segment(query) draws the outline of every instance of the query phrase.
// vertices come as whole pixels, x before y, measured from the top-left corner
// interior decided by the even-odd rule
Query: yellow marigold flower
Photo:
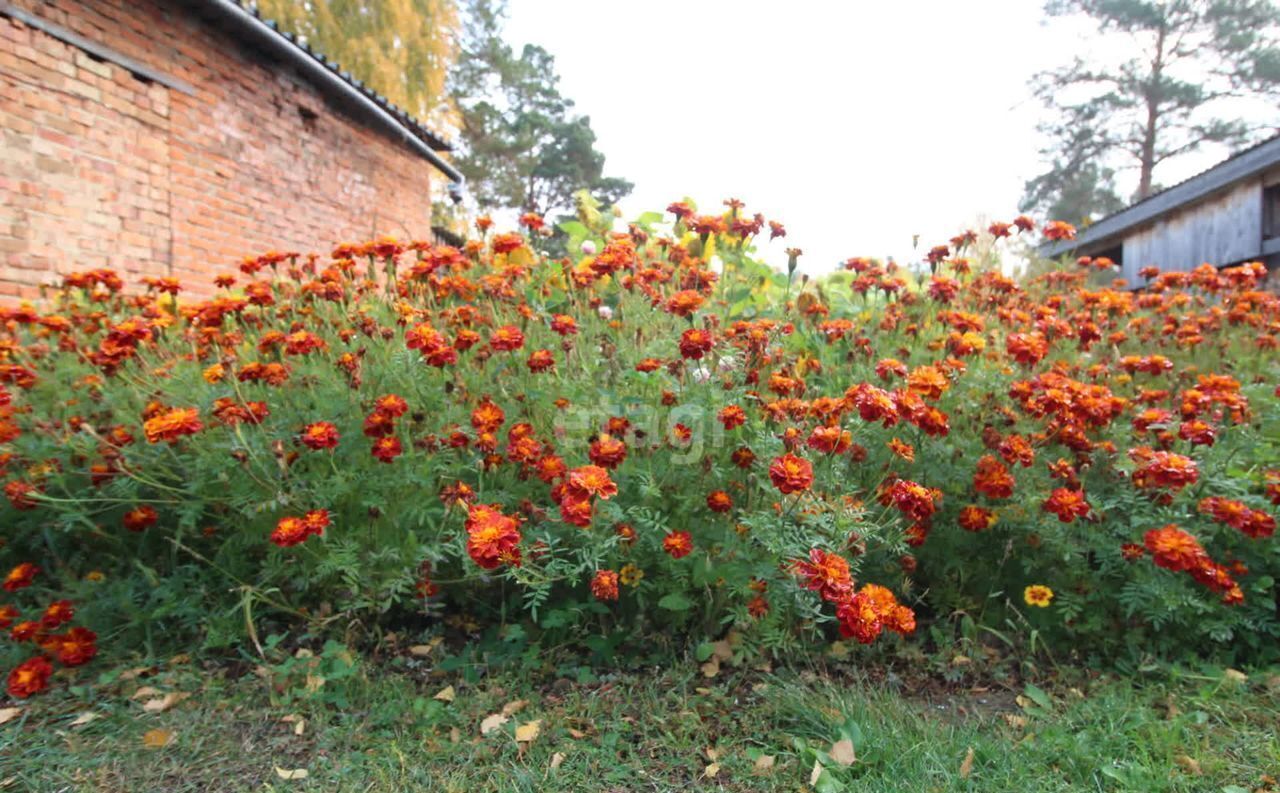
[[[1054,597],[1054,593],[1049,587],[1042,585],[1032,585],[1025,588],[1024,593],[1024,601],[1029,606],[1044,608],[1049,606]]]
[[[633,564],[628,564],[623,566],[619,572],[619,579],[622,584],[629,586],[637,586],[644,576],[644,572],[640,568]]]
[[[100,571],[95,570],[88,572],[85,576],[85,580],[92,582],[100,582],[105,580],[105,575]]]
[[[205,381],[210,384],[215,384],[223,380],[225,373],[225,369],[221,363],[217,363],[205,369],[202,376]]]

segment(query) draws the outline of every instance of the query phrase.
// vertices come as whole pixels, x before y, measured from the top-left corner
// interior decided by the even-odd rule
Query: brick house
[[[144,274],[180,277],[193,297],[212,292],[211,275],[229,270],[245,255],[270,250],[327,251],[332,244],[384,234],[422,240],[431,234],[431,186],[438,173],[448,178],[453,196],[463,177],[439,155],[449,149],[444,140],[236,0],[0,0],[0,299],[30,298],[61,272],[110,266],[132,283]]]

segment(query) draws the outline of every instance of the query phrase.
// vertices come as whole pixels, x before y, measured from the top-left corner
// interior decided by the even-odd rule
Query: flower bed
[[[511,620],[540,635],[632,635],[658,629],[704,637],[730,630],[758,651],[786,652],[829,630],[865,643],[961,613],[990,628],[1103,651],[1214,644],[1242,654],[1266,651],[1278,634],[1273,506],[1280,501],[1277,388],[1280,300],[1259,288],[1262,265],[1158,275],[1140,293],[1098,283],[1112,263],[1088,260],[1022,284],[1001,275],[974,231],[930,251],[924,275],[858,257],[827,279],[803,279],[766,268],[751,247],[765,222],[731,201],[724,215],[699,215],[685,202],[642,218],[625,233],[568,222],[569,259],[544,257],[542,220],[526,215],[524,233],[493,233],[485,218],[463,249],[387,240],[341,246],[326,257],[279,252],[245,259],[212,299],[185,301],[175,280],[148,278],[133,292],[109,269],[71,275],[46,307],[7,309],[3,365],[6,583],[0,623],[11,631],[12,695],[40,690],[54,664],[83,664],[96,652],[95,632],[131,643],[200,635],[207,646],[255,642],[260,622],[349,636],[447,622],[457,627]],[[987,252],[1036,230],[1022,218],[982,231]],[[1066,224],[1049,224],[1043,234],[1069,236]]]

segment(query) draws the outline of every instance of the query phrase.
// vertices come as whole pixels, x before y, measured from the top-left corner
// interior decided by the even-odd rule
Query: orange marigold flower
[[[1144,544],[1158,566],[1175,571],[1188,571],[1200,565],[1208,556],[1198,541],[1191,535],[1173,524],[1169,524],[1159,529],[1149,530],[1144,536]]]
[[[507,325],[495,329],[490,337],[489,344],[493,349],[501,351],[511,351],[521,348],[525,342],[524,334],[515,325]]]
[[[746,421],[746,415],[744,410],[740,407],[736,405],[729,405],[719,411],[718,417],[727,432],[743,425]]]
[[[568,474],[567,485],[570,490],[584,497],[595,496],[607,500],[618,493],[618,489],[605,468],[595,465],[588,465],[573,469]]]
[[[86,628],[77,626],[70,629],[65,635],[61,636],[55,651],[58,661],[68,667],[83,665],[96,656],[98,649],[96,643],[97,637],[96,633]]]
[[[555,366],[555,359],[553,353],[549,350],[543,349],[532,352],[526,364],[532,373],[539,373],[547,371],[551,369]]]
[[[1198,468],[1195,460],[1187,456],[1165,451],[1154,451],[1139,448],[1131,451],[1130,456],[1138,462],[1139,466],[1132,475],[1133,484],[1140,488],[1165,488],[1177,491],[1196,482],[1198,478]]]
[[[372,454],[375,458],[384,463],[390,463],[403,453],[403,449],[400,439],[394,436],[385,436],[377,439],[372,448]]]
[[[853,581],[848,562],[841,555],[815,548],[810,550],[808,560],[801,559],[795,560],[792,564],[793,571],[804,580],[805,587],[818,593],[825,600],[836,603],[849,595],[852,591]]]
[[[588,455],[593,464],[609,469],[615,469],[624,461],[627,455],[627,448],[624,442],[607,434],[601,434],[590,444]]]
[[[45,629],[54,630],[72,619],[74,615],[74,608],[71,601],[63,599],[50,604],[43,613],[40,619],[41,626]]]
[[[24,699],[42,691],[46,689],[53,669],[48,659],[42,656],[37,656],[24,662],[10,672],[7,683],[7,690],[10,695],[19,699]]]
[[[892,453],[904,460],[912,463],[915,459],[915,450],[911,445],[902,441],[899,438],[895,437],[890,440],[886,444]]]
[[[967,531],[978,532],[987,530],[994,526],[997,521],[997,516],[990,510],[974,505],[968,505],[961,510],[958,519],[959,525]]]
[[[667,534],[663,540],[663,549],[667,553],[674,559],[680,559],[692,552],[693,548],[692,537],[688,531],[674,531]]]
[[[708,507],[712,512],[721,513],[729,512],[733,507],[733,501],[731,496],[724,490],[715,490],[708,494],[706,501]]]
[[[35,577],[41,571],[34,563],[24,562],[17,565],[9,571],[3,583],[3,590],[13,592],[31,585]]]
[[[487,432],[491,433],[496,431],[505,421],[505,412],[486,396],[473,411],[471,415],[471,424],[479,432],[483,433]]]
[[[700,360],[714,345],[714,338],[709,331],[696,328],[692,328],[684,331],[679,342],[679,347],[682,357],[693,360]]]
[[[525,243],[523,236],[513,232],[495,235],[492,241],[492,248],[495,254],[506,254],[521,248]]]
[[[807,490],[812,484],[814,478],[812,464],[808,461],[789,452],[773,460],[769,469],[770,481],[782,494],[786,495]]]
[[[823,425],[815,427],[806,441],[808,447],[827,454],[839,454],[848,450],[852,443],[852,437],[850,432],[837,427]]]
[[[122,519],[124,527],[128,530],[134,532],[141,532],[158,522],[158,512],[149,505],[143,505],[126,512]]]
[[[699,309],[705,303],[705,297],[699,292],[692,290],[682,290],[672,295],[668,300],[665,307],[668,312],[681,317],[689,317]]]
[[[555,314],[552,318],[550,326],[552,330],[562,336],[572,335],[578,333],[578,326],[575,319],[571,316],[562,314]]]
[[[19,610],[11,604],[6,604],[0,607],[0,628],[9,628],[20,614]]]
[[[280,519],[271,533],[269,538],[271,542],[281,547],[289,547],[297,545],[305,541],[311,534],[304,519],[296,516],[287,516]]]
[[[881,502],[887,505],[891,504],[902,512],[904,516],[918,524],[926,523],[937,509],[936,502],[941,500],[941,491],[933,490],[910,480],[897,479],[887,489],[881,497]]]
[[[859,592],[838,602],[836,612],[841,635],[846,638],[855,638],[859,643],[870,644],[881,634],[883,625],[880,614],[873,599],[867,593]]]
[[[1056,488],[1042,504],[1042,510],[1056,514],[1062,523],[1072,523],[1076,518],[1086,517],[1090,511],[1090,507],[1082,491],[1065,488]]]
[[[312,450],[331,449],[336,447],[340,437],[336,426],[329,422],[322,421],[312,423],[305,426],[300,436],[301,443]]]
[[[912,371],[907,379],[907,389],[927,400],[936,401],[949,388],[950,384],[946,377],[938,368],[931,366],[921,366]]]
[[[520,565],[520,551],[518,547],[521,537],[516,519],[502,513],[498,504],[485,505],[475,505],[469,508],[465,526],[468,535],[467,546],[468,553],[476,564],[485,569],[493,569],[504,563]]]
[[[144,430],[148,442],[154,444],[164,441],[174,443],[184,436],[196,434],[203,428],[197,408],[179,408],[165,411],[145,421]]]
[[[617,572],[612,570],[597,570],[590,584],[591,593],[598,601],[616,601],[619,596],[619,576]]]
[[[991,455],[984,455],[979,461],[973,479],[973,485],[976,491],[989,498],[998,499],[1004,499],[1012,496],[1015,483],[1013,476],[1005,465],[997,458]]]

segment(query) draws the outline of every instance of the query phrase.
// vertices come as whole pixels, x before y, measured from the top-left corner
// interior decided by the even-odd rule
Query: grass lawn
[[[1242,681],[1237,673],[1160,671],[1132,680],[1075,673],[1043,688],[941,683],[936,676],[915,680],[882,670],[872,675],[824,665],[771,672],[724,667],[710,679],[695,664],[645,672],[587,675],[589,682],[501,673],[469,685],[460,677],[427,673],[427,664],[409,656],[394,664],[348,664],[344,652],[263,669],[199,666],[188,661],[104,672],[92,683],[71,687],[55,678],[53,690],[21,704],[21,713],[0,712],[0,790],[207,791],[289,790],[394,791],[663,791],[683,789],[749,791],[1211,791],[1225,793],[1280,791],[1280,678],[1261,670]]]

